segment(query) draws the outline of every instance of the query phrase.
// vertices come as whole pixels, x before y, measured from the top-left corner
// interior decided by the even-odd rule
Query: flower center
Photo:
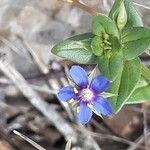
[[[84,89],[81,91],[81,95],[80,96],[83,102],[84,101],[88,102],[92,101],[93,97],[94,99],[94,94],[92,90],[88,89]]]

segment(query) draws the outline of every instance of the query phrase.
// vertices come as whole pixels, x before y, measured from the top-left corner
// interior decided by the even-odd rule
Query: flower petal
[[[70,74],[75,83],[81,88],[86,88],[88,84],[88,76],[85,70],[79,66],[72,66],[70,70]]]
[[[98,96],[95,100],[94,104],[93,102],[93,107],[97,112],[102,114],[106,116],[112,115],[113,111],[111,103],[106,99],[102,97]]]
[[[57,95],[57,96],[59,100],[67,102],[71,99],[76,97],[76,95],[72,86],[69,86],[65,87],[61,89],[60,90]]]
[[[94,90],[93,91],[97,94],[98,94],[105,91],[109,88],[110,83],[104,76],[100,75],[99,75],[94,79],[93,80],[91,83],[90,88]]]
[[[77,115],[78,119],[81,124],[85,124],[89,122],[92,116],[92,110],[88,107],[86,103],[80,103],[79,113]]]

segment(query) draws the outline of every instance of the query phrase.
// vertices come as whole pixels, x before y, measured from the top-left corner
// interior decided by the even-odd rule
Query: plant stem
[[[81,9],[87,12],[93,16],[97,15],[99,13],[97,11],[83,3],[79,2],[79,0],[62,0],[69,3],[73,3],[71,4],[75,5]]]

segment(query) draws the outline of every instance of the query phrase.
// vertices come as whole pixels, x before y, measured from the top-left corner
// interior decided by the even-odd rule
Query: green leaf
[[[95,63],[95,55],[93,55],[91,47],[91,41],[93,37],[93,34],[89,33],[85,33],[85,34],[78,35],[70,38],[59,43],[54,46],[51,51],[56,55],[69,60],[82,64],[93,63]]]
[[[122,72],[123,64],[123,55],[121,50],[118,52],[113,53],[108,59],[107,55],[103,55],[97,58],[97,61],[100,72],[110,80],[112,81],[115,80],[116,77],[121,70]]]
[[[112,81],[115,80],[116,77],[121,70],[122,72],[123,64],[123,54],[121,49],[121,45],[119,41],[116,37],[110,37],[111,49],[104,49],[106,48],[104,45],[103,51],[103,55],[102,55],[98,57],[97,58],[98,67],[99,69],[102,73],[104,75],[110,80]]]
[[[133,0],[126,0],[124,1],[127,14],[127,22],[125,28],[134,27],[139,26],[143,26],[143,23],[141,17],[135,7],[133,3]]]
[[[127,15],[127,21],[125,27],[126,28],[139,26],[143,26],[143,23],[141,17],[136,9],[133,4],[133,1],[131,0],[115,0],[115,1],[109,14],[109,17],[115,21],[116,23],[119,15],[119,12],[122,11],[121,8],[122,3],[124,3],[125,8]]]
[[[111,45],[112,49],[112,53],[119,52],[120,50],[123,51],[121,50],[122,46],[119,40],[115,37],[111,37],[110,40]]]
[[[125,43],[138,40],[148,38],[150,38],[150,28],[146,27],[132,27],[130,28],[129,28],[123,31],[122,36],[122,42]]]
[[[103,52],[103,47],[104,47],[103,43],[103,39],[99,36],[95,36],[92,40],[91,44],[92,52],[97,56],[101,56]]]
[[[109,16],[112,20],[116,21],[120,10],[121,4],[125,1],[123,0],[115,0],[113,5],[110,11]]]
[[[127,14],[126,9],[124,3],[122,3],[120,7],[120,9],[117,19],[117,25],[120,30],[124,28],[127,22]]]
[[[127,100],[126,104],[136,104],[145,102],[150,101],[150,70],[143,64],[142,63],[141,75],[142,75],[140,80],[136,86],[136,88],[133,93],[130,97],[128,101]]]
[[[140,27],[133,27],[128,29],[123,32],[122,40],[122,44],[124,45],[122,50],[123,50],[124,55],[124,59],[126,60],[130,60],[133,59],[143,53],[146,49],[150,47],[150,28]]]
[[[141,64],[139,59],[137,58],[126,62],[124,66],[120,82],[119,90],[118,91],[118,95],[115,108],[116,111],[119,111],[129,98],[135,89],[136,86],[139,81],[141,74]]]
[[[119,32],[115,23],[115,22],[108,17],[103,15],[98,15],[93,18],[92,27],[92,33],[98,36],[101,36],[105,34],[111,35],[115,36],[119,38]]]
[[[142,87],[136,89],[130,97],[128,101],[127,100],[126,104],[134,104],[146,102],[150,102],[150,85]]]
[[[127,14],[126,9],[124,4],[124,0],[115,0],[115,1],[109,14],[109,16],[111,19],[115,21],[119,29],[121,29],[126,25],[127,21]]]
[[[119,90],[121,82],[121,78],[122,74],[121,72],[117,77],[111,84],[110,88],[109,88],[108,92],[113,93],[117,96],[115,96],[110,98],[109,99],[114,109],[114,112],[120,110],[121,108],[117,110],[116,107],[117,99],[119,94]],[[138,83],[136,84],[135,89],[131,96],[130,97],[125,103],[126,104],[132,103],[130,102],[135,96],[134,96],[137,92],[135,91],[139,91],[136,89],[139,89],[149,86],[149,84],[147,80],[142,76],[141,77]],[[140,99],[136,98],[137,100],[134,99],[134,101],[138,101],[136,102],[132,102],[134,103],[138,103],[142,102]],[[133,98],[131,98],[132,96]]]
[[[149,81],[143,76],[142,75],[142,67],[141,70],[141,77],[137,85],[136,84],[136,89],[139,88],[146,86],[150,85],[149,84]]]
[[[115,96],[110,98],[109,99],[111,103],[113,108],[113,112],[117,111],[116,110],[116,105],[118,94],[120,84],[122,72],[122,70],[117,76],[115,80],[112,82],[110,87],[108,91],[108,92],[113,93],[117,96]]]

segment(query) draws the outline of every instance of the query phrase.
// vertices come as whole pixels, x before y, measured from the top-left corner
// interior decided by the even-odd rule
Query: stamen
[[[70,104],[74,102],[75,100],[73,98],[69,100],[69,102]]]
[[[77,109],[77,113],[79,113],[80,109],[79,111],[80,107],[78,105]]]
[[[94,93],[89,89],[83,89],[81,93],[80,97],[82,100],[83,101],[87,101],[87,102],[92,100],[93,96],[94,98]]]
[[[93,105],[92,104],[88,104],[86,105],[90,108],[93,108]]]
[[[74,87],[74,91],[77,95],[78,91],[77,88]]]

